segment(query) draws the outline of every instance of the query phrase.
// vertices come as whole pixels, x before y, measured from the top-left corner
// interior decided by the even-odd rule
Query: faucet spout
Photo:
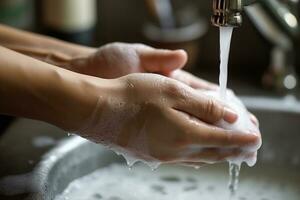
[[[243,9],[243,7],[255,2],[255,0],[213,0],[213,14],[211,20],[213,25],[218,27],[222,26],[237,27],[241,26],[242,22],[242,17],[241,13]]]

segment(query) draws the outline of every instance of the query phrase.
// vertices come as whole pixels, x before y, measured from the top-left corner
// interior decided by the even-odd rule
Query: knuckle
[[[170,81],[167,86],[168,91],[176,93],[179,92],[179,88],[177,84],[176,84],[172,81]]]
[[[108,47],[114,47],[118,46],[127,45],[125,43],[117,42],[112,42],[112,43],[105,45]]]
[[[159,102],[153,101],[146,101],[148,100],[141,102],[140,104],[142,108],[142,111],[147,115],[147,119],[156,121],[157,120],[161,123],[162,121],[166,121],[167,119],[168,113],[169,115],[168,109],[166,109],[166,107]]]
[[[125,78],[123,79],[125,88],[127,92],[127,93],[132,95],[134,93],[135,89],[135,84],[133,80],[132,79],[131,75],[129,75],[125,80]]]
[[[116,48],[121,45],[121,44],[117,42],[112,42],[114,43],[110,43],[100,47],[99,50],[101,50],[102,53],[105,53],[111,51],[111,50]]]
[[[215,108],[216,104],[214,100],[210,98],[209,98],[206,103],[205,107],[204,108],[204,112],[205,114],[210,116],[214,114],[215,112]]]
[[[172,81],[172,82],[169,83],[166,88],[166,91],[169,96],[177,98],[183,98],[181,99],[185,98],[185,95],[183,90],[177,83]]]
[[[215,122],[216,121],[218,121],[222,116],[222,110],[219,104],[214,100],[210,98],[209,98],[206,103],[204,108],[204,112],[205,116],[210,117],[208,118]]]

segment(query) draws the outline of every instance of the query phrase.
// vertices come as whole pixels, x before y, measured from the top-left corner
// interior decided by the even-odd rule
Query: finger
[[[260,142],[259,136],[254,134],[227,130],[209,125],[207,124],[203,124],[198,132],[191,132],[191,137],[193,137],[193,143],[211,147],[233,147],[242,148],[258,146]]]
[[[257,126],[259,126],[259,122],[257,118],[251,113],[249,113],[250,117],[250,119],[252,122],[253,123]]]
[[[194,162],[197,161],[208,163],[213,163],[226,161],[230,158],[238,157],[241,155],[242,151],[238,149],[223,149],[213,148],[209,148],[202,151],[195,153],[192,154],[187,157],[187,159],[194,161]]]
[[[175,104],[174,108],[187,113],[204,121],[208,123],[214,124],[218,122],[223,119],[225,121],[229,123],[233,123],[237,120],[238,116],[236,112],[229,108],[230,107],[225,106],[213,98],[203,94],[199,91],[193,90],[194,89],[183,88],[184,92],[184,94],[181,101],[178,100]]]
[[[247,148],[258,149],[261,144],[261,139],[259,134],[257,135],[251,133],[247,133],[235,131],[227,130],[203,122],[196,118],[192,118],[185,113],[179,111],[173,110],[173,116],[176,123],[177,129],[181,130],[184,135],[184,141],[183,143],[185,146],[190,145],[195,145],[201,147],[206,147],[225,148],[223,147]]]
[[[177,70],[173,72],[168,76],[171,78],[173,78],[186,84],[195,89],[213,90],[218,90],[219,86],[215,84],[204,80],[197,77],[189,73],[182,70]]]
[[[187,53],[183,50],[167,50],[151,48],[151,47],[144,46],[137,49],[137,52],[140,58],[140,64],[143,69],[147,72],[155,73],[159,73],[165,75],[166,75],[177,69],[181,68],[186,64],[187,60]]]

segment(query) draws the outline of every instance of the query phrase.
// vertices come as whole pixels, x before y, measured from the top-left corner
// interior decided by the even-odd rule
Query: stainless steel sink
[[[259,164],[272,164],[272,166],[278,166],[291,167],[300,170],[300,103],[294,99],[289,97],[282,99],[277,99],[254,97],[243,97],[242,99],[251,111],[255,113],[260,120],[261,128],[263,135],[263,146],[259,154]],[[37,191],[34,198],[52,199],[66,188],[71,181],[90,173],[95,170],[115,162],[124,162],[121,157],[99,145],[94,144],[86,140],[79,137],[71,137],[60,144],[50,152],[44,156],[43,160],[35,170],[35,183],[37,183]]]

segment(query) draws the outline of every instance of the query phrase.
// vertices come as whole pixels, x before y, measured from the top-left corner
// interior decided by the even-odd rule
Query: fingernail
[[[229,108],[225,107],[224,117],[223,118],[226,122],[230,123],[234,123],[238,118],[238,116],[236,112]]]

